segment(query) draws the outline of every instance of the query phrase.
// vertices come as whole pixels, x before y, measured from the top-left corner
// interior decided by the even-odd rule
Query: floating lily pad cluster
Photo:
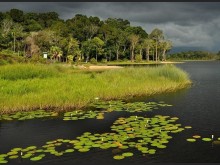
[[[100,110],[87,111],[79,110],[78,110],[70,112],[66,112],[64,115],[64,116],[63,120],[67,121],[68,120],[78,120],[90,118],[103,119],[104,119],[104,115],[105,113],[109,113],[113,111],[117,111],[118,112],[122,111],[127,112],[141,112],[150,111],[154,109],[158,109],[159,106],[163,107],[167,106],[171,106],[173,105],[166,104],[163,102],[162,101],[158,103],[154,102],[150,102],[146,103],[144,102],[140,102],[126,103],[120,100],[116,101],[97,101],[94,103],[90,104],[90,106]]]
[[[154,102],[147,102],[149,103],[141,102],[136,102],[128,103],[121,101],[123,100],[118,100],[116,101],[97,101],[91,104],[90,106],[101,109],[106,109],[106,110],[111,112],[112,111],[119,111],[136,112],[141,112],[150,111],[154,109],[158,109],[159,105],[161,107],[169,106],[173,106],[172,105],[166,104],[162,101],[158,103]]]
[[[212,142],[213,144],[220,145],[220,138],[217,138],[217,140],[213,139],[215,138],[209,137],[202,137],[199,135],[196,135],[192,136],[192,138],[185,139],[189,142],[195,142],[199,140],[201,140],[205,142]]]
[[[6,114],[0,115],[0,120],[9,120],[7,121],[14,120],[27,120],[37,118],[41,118],[54,116],[58,116],[58,113],[56,112],[48,112],[44,110],[35,110],[37,111],[25,112],[18,112],[14,114]]]
[[[64,118],[62,119],[66,121],[71,120],[78,120],[89,119],[93,118],[100,119],[104,119],[104,112],[101,112],[97,110],[90,111],[76,110],[74,111],[72,111],[64,113]]]
[[[86,111],[84,110],[76,110],[69,112],[64,113],[64,117],[63,120],[76,120],[85,119],[89,118],[104,119],[104,113],[108,113],[114,111],[139,112],[141,112],[150,111],[154,109],[158,109],[159,106],[163,107],[166,106],[171,106],[173,105],[166,104],[162,101],[158,103],[154,102],[150,102],[146,103],[144,102],[140,102],[126,103],[120,100],[116,101],[101,101],[97,100],[97,101],[89,105],[92,107],[99,109],[99,110]],[[51,112],[43,110],[35,110],[37,111],[25,112],[18,112],[14,114],[0,114],[0,121],[3,120],[11,121],[12,120],[25,120],[37,118],[41,118],[58,116],[58,112]]]
[[[112,132],[99,134],[93,134],[89,132],[86,132],[80,136],[75,139],[71,140],[67,139],[58,139],[51,141],[47,142],[46,144],[39,148],[35,146],[31,146],[26,148],[15,148],[5,154],[0,155],[0,163],[6,163],[12,159],[29,159],[32,161],[36,161],[40,160],[49,154],[57,156],[61,156],[73,152],[87,152],[93,149],[115,149],[120,150],[112,157],[117,160],[118,160],[133,156],[135,154],[132,150],[136,149],[143,154],[155,154],[158,149],[162,149],[167,147],[167,144],[172,137],[171,135],[175,133],[179,133],[185,129],[180,124],[176,124],[176,120],[179,118],[166,116],[157,115],[151,118],[135,116],[131,116],[128,118],[122,118],[122,117],[115,121],[111,127]]]

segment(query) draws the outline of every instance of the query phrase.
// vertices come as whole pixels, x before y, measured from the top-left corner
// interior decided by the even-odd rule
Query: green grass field
[[[8,113],[16,111],[25,111],[38,109],[63,110],[74,108],[80,108],[86,106],[97,98],[105,100],[116,99],[125,99],[134,96],[146,95],[147,96],[164,92],[171,92],[186,87],[191,83],[187,74],[174,66],[170,65],[155,67],[148,67],[126,68],[113,70],[109,70],[101,72],[84,72],[73,68],[56,65],[12,64],[14,65],[5,65],[0,67],[0,113]]]

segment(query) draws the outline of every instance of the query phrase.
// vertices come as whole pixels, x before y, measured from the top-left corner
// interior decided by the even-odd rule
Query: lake
[[[113,157],[112,149],[92,149],[88,152],[84,153],[75,152],[66,154],[59,157],[47,156],[38,162],[41,164],[55,163],[64,164],[109,164],[133,164],[162,163],[220,163],[220,158],[219,154],[220,150],[220,145],[214,145],[210,142],[205,142],[201,140],[198,140],[194,143],[187,142],[186,139],[191,137],[194,135],[200,135],[203,137],[210,137],[214,134],[214,140],[220,137],[220,80],[220,61],[205,61],[203,62],[188,62],[181,64],[174,64],[178,67],[184,70],[189,74],[193,84],[192,86],[174,93],[171,93],[156,95],[149,97],[143,97],[133,98],[130,102],[139,101],[149,102],[152,101],[156,102],[163,101],[168,104],[174,105],[171,107],[162,107],[151,112],[145,112],[141,114],[145,116],[166,115],[180,118],[176,121],[184,126],[192,126],[192,129],[188,129],[184,131],[174,135],[167,145],[167,148],[157,150],[156,154],[152,155],[145,155],[135,150],[133,152],[135,156],[120,160],[114,160]],[[38,146],[42,146],[48,141],[54,140],[59,138],[66,139],[74,139],[85,132],[98,133],[102,133],[111,131],[110,128],[114,121],[121,117],[128,117],[131,115],[140,115],[140,113],[114,112],[105,114],[105,120],[90,119],[73,121],[63,121],[60,117],[53,119],[49,118],[7,122],[4,121],[0,122],[0,153],[7,153],[11,149],[17,147],[26,147],[34,145]],[[33,162],[22,159],[16,159],[9,162],[16,163],[29,164]]]

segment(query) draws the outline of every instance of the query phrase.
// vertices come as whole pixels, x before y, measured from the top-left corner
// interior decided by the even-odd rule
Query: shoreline
[[[105,65],[107,66],[96,65],[92,65],[87,68],[90,70],[98,70],[102,69],[100,70],[105,69],[103,70],[110,69],[121,69],[125,67],[117,66],[109,66]]]

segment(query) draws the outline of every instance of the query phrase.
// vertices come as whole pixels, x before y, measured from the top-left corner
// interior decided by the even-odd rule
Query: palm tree
[[[52,46],[50,49],[51,57],[53,59],[60,61],[61,57],[62,57],[63,53],[60,48],[56,46]]]

